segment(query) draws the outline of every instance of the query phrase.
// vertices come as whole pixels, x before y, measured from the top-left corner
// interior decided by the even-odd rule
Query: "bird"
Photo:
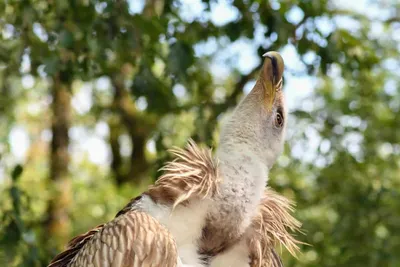
[[[143,193],[129,202],[116,216],[113,220],[71,240],[66,249],[52,260],[48,267],[77,266],[109,266],[126,267],[130,266],[203,267],[230,267],[283,266],[274,247],[277,243],[283,244],[293,255],[298,249],[298,242],[287,230],[297,231],[301,224],[289,214],[293,208],[291,202],[266,187],[270,170],[283,149],[287,114],[282,87],[283,81],[284,61],[278,52],[267,52],[264,56],[264,63],[254,87],[246,97],[239,103],[226,123],[222,126],[219,144],[214,156],[211,149],[200,147],[190,139],[185,149],[174,148],[169,151],[176,157],[161,169],[163,173],[156,182]],[[226,263],[236,258],[236,262]]]

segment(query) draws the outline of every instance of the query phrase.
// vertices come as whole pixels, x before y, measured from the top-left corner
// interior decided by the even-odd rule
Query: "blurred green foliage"
[[[287,73],[316,77],[312,94],[290,108],[291,112],[285,153],[278,161],[271,175],[271,187],[298,202],[296,215],[304,224],[305,235],[299,238],[312,246],[303,246],[299,259],[285,257],[286,266],[400,266],[400,121],[397,116],[400,108],[399,68],[400,4],[394,1],[362,1],[364,5],[380,11],[363,13],[344,8],[335,1],[295,0],[275,1],[245,0],[218,1],[138,0],[125,1],[121,0],[7,0],[0,3],[0,266],[45,266],[71,237],[111,218],[124,204],[157,178],[157,170],[169,157],[165,150],[173,145],[183,146],[189,137],[209,146],[218,146],[218,124],[243,95],[243,89],[254,81],[261,63],[261,55],[266,51],[294,48],[300,71],[287,68]],[[242,41],[249,42],[259,59],[250,69],[243,71],[235,54],[226,49]],[[232,19],[221,20],[211,19],[218,3],[225,5],[234,15]],[[221,58],[228,75],[213,67],[216,59]],[[292,93],[302,86],[288,80],[286,90]],[[100,146],[106,156],[101,160],[96,159]],[[62,227],[51,227],[56,220],[62,223]],[[25,141],[28,149],[19,157]],[[224,10],[216,16],[228,16]]]

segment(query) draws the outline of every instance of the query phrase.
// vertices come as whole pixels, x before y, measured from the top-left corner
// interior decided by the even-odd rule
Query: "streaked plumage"
[[[165,173],[156,181],[155,185],[149,188],[149,195],[156,203],[172,205],[174,207],[180,204],[185,205],[189,199],[198,198],[205,198],[209,196],[214,196],[218,191],[218,184],[220,181],[218,174],[218,162],[212,156],[211,150],[207,149],[200,149],[191,139],[186,149],[184,150],[177,148],[170,149],[170,152],[177,158],[173,161],[168,163],[161,169]]]
[[[281,266],[279,257],[273,247],[279,242],[293,254],[297,248],[296,242],[286,229],[298,230],[299,224],[289,213],[291,206],[288,201],[269,190],[264,191],[270,169],[281,152],[284,138],[285,122],[277,122],[277,117],[286,115],[281,87],[283,64],[281,57],[275,53],[269,53],[259,79],[251,93],[241,102],[228,122],[222,129],[220,144],[214,159],[209,149],[201,149],[191,140],[186,149],[173,149],[172,153],[176,156],[175,160],[165,165],[163,174],[156,183],[140,196],[134,199],[118,213],[116,218],[108,224],[99,227],[71,241],[66,251],[57,256],[50,266],[119,266],[123,267],[134,266],[157,266],[214,267],[232,267]],[[238,260],[229,265],[224,257],[232,258],[232,252]],[[152,244],[158,244],[157,257],[151,249]],[[158,259],[164,259],[160,265]],[[98,265],[99,261],[107,265]],[[123,239],[127,235],[133,237]],[[118,243],[121,236],[122,244]]]
[[[87,266],[100,266],[104,267],[111,266],[137,267],[152,266],[161,266],[172,267],[177,265],[177,253],[175,241],[166,228],[159,223],[151,216],[143,212],[137,211],[131,211],[120,216],[105,225],[94,234],[86,243],[73,259],[68,266],[74,267]]]
[[[253,219],[251,229],[246,234],[246,241],[250,252],[251,266],[276,266],[273,261],[277,262],[279,257],[276,253],[273,248],[277,246],[284,246],[294,257],[299,250],[298,244],[301,243],[292,236],[292,233],[298,232],[302,224],[289,213],[293,211],[293,203],[284,197],[269,189],[267,189],[263,198],[259,206],[259,210],[257,216]]]
[[[100,257],[105,265],[92,265],[96,266],[110,266],[114,265],[123,267],[128,266],[176,266],[177,252],[174,238],[164,226],[146,213],[140,211],[138,204],[141,198],[141,195],[131,201],[124,209],[120,211],[114,220],[106,224],[98,226],[92,230],[71,240],[66,251],[58,255],[48,267],[75,266],[89,266],[88,262],[100,262]],[[224,253],[230,257],[229,253],[233,251],[235,246],[243,245],[247,250],[247,255],[251,267],[262,266],[280,266],[280,260],[274,249],[278,245],[284,245],[294,256],[298,250],[297,242],[289,231],[297,232],[301,224],[289,214],[293,211],[293,204],[285,198],[279,195],[268,188],[265,192],[256,214],[242,239],[229,250]],[[219,178],[216,172],[217,162],[212,156],[210,150],[203,150],[190,141],[186,149],[175,149],[171,151],[178,157],[166,165],[165,172],[161,180],[151,187],[149,191],[144,193],[160,203],[172,203],[176,204],[177,200],[185,199],[178,205],[182,205],[194,198],[203,198],[217,193]],[[153,260],[152,265],[127,265],[128,261],[143,260],[145,256]],[[169,198],[160,198],[159,193],[171,189],[173,193],[168,193]],[[203,185],[199,187],[197,179],[202,179],[206,174],[208,178],[203,180]],[[151,244],[158,243],[157,249],[151,249]],[[191,175],[181,176],[182,172]],[[133,247],[135,242],[141,246]],[[189,196],[186,192],[193,192]],[[158,258],[153,253],[158,253]],[[161,264],[158,259],[163,259]],[[125,257],[123,262],[121,257]]]
[[[131,236],[129,245],[133,245],[136,239],[137,245],[148,244],[154,242],[155,238],[159,238],[161,243],[171,251],[161,250],[157,251],[166,255],[169,261],[164,260],[158,265],[147,265],[151,266],[177,266],[177,256],[175,240],[166,228],[146,212],[142,211],[141,203],[142,197],[148,197],[155,203],[162,205],[185,206],[190,200],[201,199],[216,193],[218,186],[217,162],[212,156],[210,150],[200,148],[191,140],[185,149],[174,148],[170,150],[176,157],[174,161],[169,162],[162,169],[164,173],[149,190],[145,192],[140,196],[133,199],[119,212],[114,220],[104,225],[100,225],[86,233],[71,240],[67,246],[67,250],[54,258],[49,267],[80,266],[91,266],[87,263],[92,261],[97,263],[101,253],[94,254],[95,250],[104,252],[104,264],[110,263],[110,265],[93,265],[97,266],[111,266],[111,263],[118,254],[105,252],[107,248],[111,251],[116,250],[116,242],[111,238]],[[121,247],[117,247],[120,252],[126,253],[125,257],[138,257],[135,249],[131,249],[127,246],[124,251],[123,244],[127,245],[126,239],[122,239]],[[151,253],[151,257],[155,252],[148,247],[139,252],[141,256]],[[125,265],[122,261],[119,266],[124,267],[137,265]],[[107,235],[111,242],[105,242]],[[171,256],[175,256],[175,261],[171,261]],[[98,246],[99,242],[105,246]],[[120,263],[116,260],[115,264]]]

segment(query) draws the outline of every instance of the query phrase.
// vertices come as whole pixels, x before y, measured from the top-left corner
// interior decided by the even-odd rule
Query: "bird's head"
[[[265,57],[263,66],[254,88],[251,91],[239,104],[226,124],[222,127],[220,144],[220,148],[228,153],[240,152],[245,150],[252,152],[270,169],[282,151],[285,134],[286,120],[286,111],[284,99],[284,95],[282,91],[282,79],[284,68],[284,63],[282,58],[278,52],[269,52],[263,55]]]

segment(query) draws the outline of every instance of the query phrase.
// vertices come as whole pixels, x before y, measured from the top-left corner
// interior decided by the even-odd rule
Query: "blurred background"
[[[290,114],[285,151],[271,172],[270,184],[274,189],[297,202],[296,217],[303,222],[304,235],[298,237],[312,246],[304,246],[298,260],[284,253],[285,266],[400,266],[400,89],[400,5],[399,1],[255,0],[68,0],[7,0],[0,3],[0,266],[44,266],[73,236],[113,218],[116,212],[157,178],[157,171],[170,156],[165,150],[174,145],[182,147],[190,137],[204,145],[217,147],[219,123],[253,86],[262,62],[262,53],[271,50],[280,51],[286,63],[284,88]]]

